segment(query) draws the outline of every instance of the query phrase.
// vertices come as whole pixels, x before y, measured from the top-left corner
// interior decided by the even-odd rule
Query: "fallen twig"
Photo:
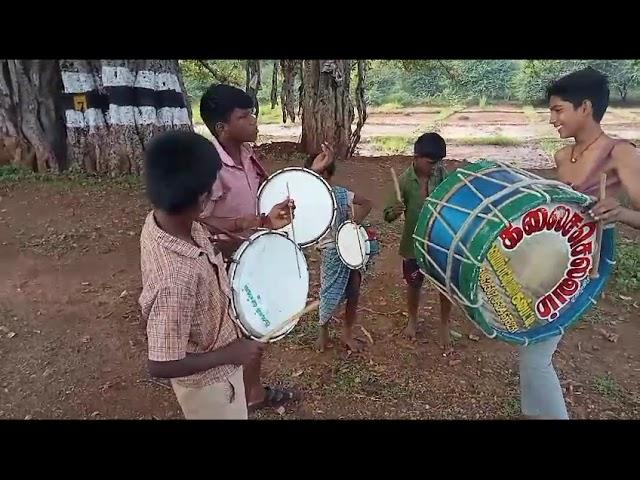
[[[362,307],[358,308],[359,313],[361,311],[365,311],[373,314],[380,315],[387,315],[387,316],[391,315],[395,315],[401,313],[400,309],[390,312],[381,312],[373,310],[367,307]]]

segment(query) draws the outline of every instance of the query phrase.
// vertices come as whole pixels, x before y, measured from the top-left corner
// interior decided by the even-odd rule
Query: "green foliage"
[[[611,86],[612,94],[625,101],[629,92],[640,83],[640,68],[637,60],[526,60],[522,64],[513,82],[513,86],[518,100],[525,102],[539,104],[545,101],[545,92],[548,85],[554,80],[572,71],[590,66],[607,75]]]
[[[372,142],[378,151],[388,154],[397,154],[395,155],[405,154],[415,140],[411,137],[407,136],[396,135],[392,136],[381,136],[373,137]]]
[[[614,279],[614,290],[624,292],[634,291],[640,289],[640,246],[632,243],[619,243],[617,255]]]
[[[213,83],[226,83],[244,88],[245,82],[245,60],[181,60],[179,61],[188,96],[191,101],[198,101],[206,89]],[[202,62],[209,66],[213,73],[204,66]]]

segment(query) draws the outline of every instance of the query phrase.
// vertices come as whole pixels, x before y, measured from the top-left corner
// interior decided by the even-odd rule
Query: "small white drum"
[[[338,254],[343,263],[348,267],[355,270],[363,268],[368,261],[370,253],[370,244],[367,232],[363,227],[356,224],[355,222],[349,220],[341,224],[337,231],[335,243]]]
[[[333,223],[336,213],[336,200],[333,191],[328,183],[321,177],[313,171],[299,167],[288,167],[274,173],[263,183],[258,191],[258,214],[267,214],[273,206],[283,201],[289,196],[293,199],[296,205],[293,222],[279,231],[284,232],[303,248],[318,242],[326,233]]]
[[[260,230],[254,234],[238,248],[232,257],[228,272],[232,293],[232,304],[235,314],[233,319],[245,335],[256,341],[277,330],[278,326],[282,326],[293,316],[305,308],[309,286],[309,271],[302,249],[283,233],[265,230]],[[295,324],[271,338],[271,342],[282,338],[292,330]]]

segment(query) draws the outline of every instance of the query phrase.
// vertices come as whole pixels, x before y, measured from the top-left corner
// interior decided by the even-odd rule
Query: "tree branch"
[[[215,80],[221,83],[226,84],[230,84],[229,79],[219,74],[219,73],[212,69],[212,67],[205,61],[201,60],[197,60],[197,62],[203,66],[212,76]]]

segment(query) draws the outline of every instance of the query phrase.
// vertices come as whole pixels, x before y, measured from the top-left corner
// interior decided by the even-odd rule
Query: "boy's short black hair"
[[[251,109],[255,107],[252,97],[242,90],[236,87],[223,84],[214,84],[208,88],[202,97],[200,103],[200,114],[203,121],[210,131],[215,134],[215,125],[220,122],[227,122],[234,109]]]
[[[336,164],[335,157],[332,162],[325,168],[324,172],[320,172],[320,175],[321,174],[325,172],[327,173],[329,177],[333,177],[335,173],[336,169]],[[309,155],[305,162],[305,168],[310,169],[313,164],[313,162],[317,156],[319,154],[311,154],[313,155]]]
[[[434,132],[430,132],[422,135],[417,139],[414,145],[414,155],[418,157],[424,157],[432,159],[434,161],[442,160],[446,155],[446,142],[440,135]]]
[[[222,165],[220,157],[215,147],[208,139],[191,131],[179,130],[171,130],[160,134],[154,137],[145,150],[144,169],[147,196],[154,207],[171,214],[178,214],[196,205],[200,196],[210,190]]]
[[[590,67],[572,72],[551,83],[547,89],[547,101],[553,96],[557,96],[563,100],[571,103],[577,109],[585,100],[589,100],[593,108],[593,117],[596,122],[601,121],[609,105],[610,92],[608,79],[604,74]]]

